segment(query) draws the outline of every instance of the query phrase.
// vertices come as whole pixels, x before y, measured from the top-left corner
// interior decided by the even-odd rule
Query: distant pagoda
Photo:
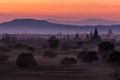
[[[80,39],[79,34],[80,33],[76,33],[74,39]]]
[[[115,38],[115,36],[111,29],[109,29],[107,35],[107,40],[114,40]]]
[[[109,35],[113,35],[113,33],[111,29],[109,29],[108,34]]]
[[[98,41],[96,42],[101,41],[101,37],[99,36],[97,28],[96,27],[93,35],[92,34],[91,41]]]
[[[89,35],[90,36],[94,35],[93,34],[92,29]]]
[[[93,32],[91,31],[90,33],[86,35],[85,41],[90,41],[92,36],[93,36]]]

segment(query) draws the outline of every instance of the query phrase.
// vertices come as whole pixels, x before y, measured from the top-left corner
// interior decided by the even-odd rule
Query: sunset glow
[[[40,17],[44,17],[48,18],[52,16],[54,17],[54,16],[66,18],[66,17],[73,18],[79,18],[83,19],[90,18],[96,18],[96,17],[114,20],[119,20],[120,16],[120,0],[42,0],[44,1],[40,0],[1,0],[0,3],[0,13],[7,16],[11,18],[15,18],[19,16],[24,17],[34,17],[32,18]],[[1,14],[1,22],[3,18]]]

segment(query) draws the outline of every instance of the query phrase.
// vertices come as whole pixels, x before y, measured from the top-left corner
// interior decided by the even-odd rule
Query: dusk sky
[[[46,18],[47,19],[60,19],[58,18],[65,20],[81,20],[91,18],[100,18],[114,20],[119,21],[120,19],[120,0],[0,0],[0,21],[4,21],[16,18],[29,18],[42,19]]]

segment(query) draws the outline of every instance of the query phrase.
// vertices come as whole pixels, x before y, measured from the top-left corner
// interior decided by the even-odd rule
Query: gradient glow
[[[6,20],[10,18],[27,17],[39,18],[44,17],[48,18],[51,17],[56,17],[69,18],[73,19],[77,18],[78,19],[95,18],[102,18],[114,20],[120,20],[120,4],[120,0],[0,0],[0,5],[1,21],[5,19]],[[2,15],[3,13],[3,17]],[[5,17],[6,16],[8,17]]]

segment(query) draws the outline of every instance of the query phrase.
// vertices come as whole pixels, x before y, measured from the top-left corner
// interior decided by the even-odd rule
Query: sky
[[[44,19],[53,19],[66,20],[81,20],[91,18],[100,18],[107,19],[111,20],[120,21],[120,0],[0,0],[0,22],[1,22],[17,18],[27,18]]]

